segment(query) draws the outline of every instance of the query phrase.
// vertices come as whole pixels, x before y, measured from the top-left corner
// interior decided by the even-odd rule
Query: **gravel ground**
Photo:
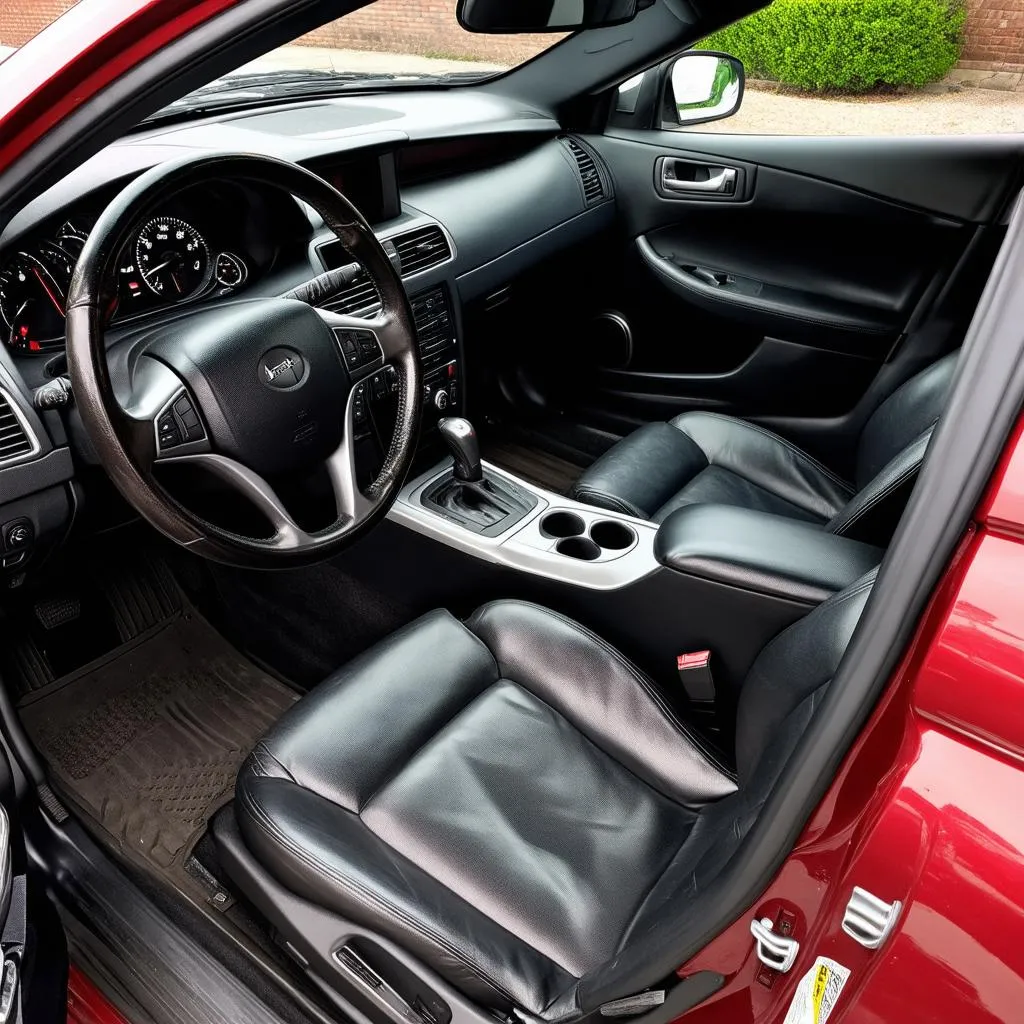
[[[968,89],[957,93],[922,93],[899,97],[864,97],[829,99],[791,95],[749,89],[745,92],[740,110],[730,118],[694,127],[693,132],[711,131],[738,134],[853,135],[919,135],[1016,133],[1024,132],[1024,94],[990,90]]]

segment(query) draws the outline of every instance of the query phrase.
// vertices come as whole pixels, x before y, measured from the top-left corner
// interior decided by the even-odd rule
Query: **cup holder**
[[[580,536],[574,536],[560,540],[556,546],[556,551],[563,555],[581,560],[588,561],[596,560],[601,555],[601,549],[598,544],[586,537]]]
[[[557,511],[546,514],[541,520],[540,527],[543,535],[550,538],[574,538],[583,535],[585,531],[585,522],[578,514],[568,511]]]
[[[618,521],[602,520],[593,524],[590,530],[590,536],[594,543],[602,549],[613,551],[620,551],[629,548],[636,540],[636,533],[631,527]]]

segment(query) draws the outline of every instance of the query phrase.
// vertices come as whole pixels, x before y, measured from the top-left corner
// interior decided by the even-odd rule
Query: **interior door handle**
[[[667,161],[662,172],[661,182],[664,189],[674,192],[732,194],[735,190],[737,175],[737,169],[728,167],[722,168],[718,174],[712,175],[704,180],[684,180],[669,175],[670,166]]]

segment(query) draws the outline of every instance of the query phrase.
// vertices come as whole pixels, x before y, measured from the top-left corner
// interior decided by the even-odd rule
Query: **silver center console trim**
[[[422,493],[451,469],[452,461],[447,457],[434,468],[405,484],[388,516],[389,520],[455,549],[483,560],[571,585],[596,590],[616,590],[633,584],[659,569],[653,552],[656,524],[583,504],[536,486],[487,462],[482,463],[487,473],[507,480],[538,498],[537,506],[521,520],[497,537],[483,537],[422,504]],[[623,550],[603,550],[598,558],[588,562],[556,551],[560,539],[546,535],[540,521],[554,511],[572,512],[584,521],[586,533],[597,522],[610,520],[628,525],[636,534],[636,541]]]

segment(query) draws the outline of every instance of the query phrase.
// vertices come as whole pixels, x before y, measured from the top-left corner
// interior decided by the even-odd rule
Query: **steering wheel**
[[[70,285],[67,307],[68,360],[76,401],[94,450],[115,485],[141,516],[171,540],[207,558],[244,567],[282,567],[326,559],[380,521],[394,502],[415,454],[422,399],[422,376],[412,315],[400,277],[366,220],[345,197],[316,175],[292,163],[258,155],[224,154],[189,157],[155,167],[132,182],[107,206],[87,240]],[[148,330],[113,387],[104,330],[117,298],[116,263],[134,229],[174,195],[211,178],[242,180],[282,188],[315,209],[373,281],[382,300],[381,312],[369,320],[316,308],[351,280],[351,270],[330,271],[277,298],[237,300],[191,312]],[[201,465],[246,497],[270,522],[272,537],[250,537],[206,521],[176,500],[154,477],[154,468],[162,463]],[[398,370],[396,428],[379,475],[363,492],[356,481],[355,452],[355,384],[389,363]],[[298,525],[266,479],[276,473],[318,466],[325,465],[334,497],[336,520],[324,530],[308,532]]]

